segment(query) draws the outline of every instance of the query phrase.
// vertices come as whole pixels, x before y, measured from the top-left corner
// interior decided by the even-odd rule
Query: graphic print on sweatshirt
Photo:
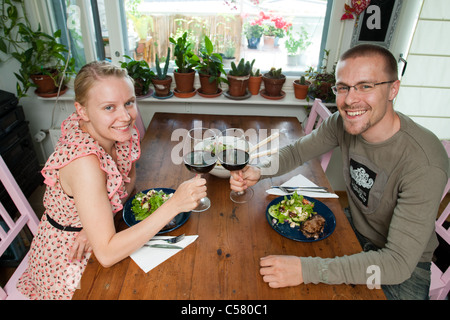
[[[375,182],[377,174],[364,165],[358,162],[353,159],[350,159],[350,172],[351,188],[356,197],[367,207],[369,199],[370,192]]]

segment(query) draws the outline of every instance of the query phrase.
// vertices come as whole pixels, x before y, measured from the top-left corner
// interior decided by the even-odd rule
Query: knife
[[[144,246],[153,248],[157,248],[174,249],[184,249],[184,248],[179,246],[167,244],[144,244]]]
[[[271,186],[271,188],[279,188],[281,187],[289,189],[312,189],[327,190],[327,188],[326,187],[316,186],[300,186],[296,187],[292,186]]]

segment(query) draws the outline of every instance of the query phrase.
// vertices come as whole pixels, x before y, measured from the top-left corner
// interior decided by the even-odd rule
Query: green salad
[[[278,220],[278,223],[283,223],[286,221],[290,223],[290,227],[300,226],[304,222],[317,213],[314,210],[314,203],[306,199],[301,195],[298,195],[297,192],[294,192],[289,199],[286,195],[283,200],[278,203],[271,206],[268,211],[270,215],[274,218]]]
[[[145,193],[137,193],[131,204],[132,204],[131,209],[132,210],[136,220],[139,221],[143,220],[146,218],[156,210],[166,201],[173,195],[173,193],[167,194],[161,190],[162,191],[157,191],[152,189]]]

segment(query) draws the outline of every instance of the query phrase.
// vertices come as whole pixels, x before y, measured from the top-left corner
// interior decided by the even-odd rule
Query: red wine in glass
[[[230,171],[238,171],[243,169],[248,164],[250,159],[249,150],[249,144],[245,137],[244,130],[237,128],[231,128],[224,131],[223,130],[222,137],[223,150],[218,155],[218,159],[221,165],[226,169]],[[230,199],[236,203],[246,203],[253,197],[254,191],[250,188],[239,192],[233,191],[230,192]]]
[[[214,153],[208,151],[200,150],[198,151],[194,151],[190,152],[184,156],[184,163],[188,170],[201,174],[210,172],[215,166],[217,161],[217,158]]]
[[[195,127],[189,131],[186,137],[185,144],[183,148],[183,160],[186,167],[189,171],[201,174],[210,172],[215,166],[217,161],[217,157],[215,153],[216,136],[215,131],[207,128]],[[191,211],[197,212],[201,212],[210,208],[211,202],[208,197],[204,197],[200,201],[199,205]]]
[[[248,163],[250,158],[249,153],[243,150],[239,149],[226,149],[221,152],[219,156],[221,164],[224,168],[230,171],[235,171],[242,170]]]

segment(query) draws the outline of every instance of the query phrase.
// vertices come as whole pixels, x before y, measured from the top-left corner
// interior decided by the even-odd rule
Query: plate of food
[[[324,204],[318,200],[305,196],[299,195],[295,191],[294,194],[278,197],[270,202],[266,210],[266,217],[269,224],[276,232],[285,237],[296,241],[305,242],[311,242],[323,240],[333,233],[335,229],[336,223],[335,217],[331,210]]]
[[[175,191],[174,189],[166,188],[152,188],[139,192],[125,203],[123,210],[123,218],[126,224],[130,227],[140,222],[150,215],[172,196]],[[166,233],[174,230],[180,227],[189,219],[191,212],[184,212],[179,214],[157,233],[160,234]]]

